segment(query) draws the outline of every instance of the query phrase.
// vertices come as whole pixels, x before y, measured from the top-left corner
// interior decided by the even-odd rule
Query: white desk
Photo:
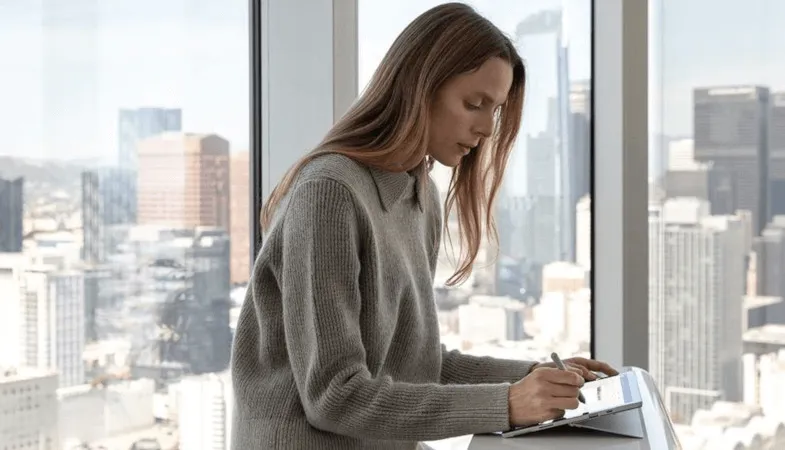
[[[653,379],[646,371],[636,368],[630,368],[638,377],[643,399],[643,407],[636,411],[642,422],[645,437],[641,439],[618,437],[596,432],[568,427],[561,427],[555,430],[547,430],[529,435],[506,439],[495,435],[476,435],[471,440],[468,450],[507,450],[511,449],[536,450],[602,449],[625,450],[661,450],[680,449],[681,447]]]

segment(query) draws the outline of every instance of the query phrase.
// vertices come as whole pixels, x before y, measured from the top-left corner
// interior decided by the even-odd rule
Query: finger
[[[538,371],[541,377],[548,382],[555,384],[562,384],[572,386],[582,387],[585,381],[582,375],[575,369],[571,369],[565,370],[549,368],[544,368]]]
[[[598,371],[603,373],[609,376],[614,376],[619,374],[619,372],[608,364],[604,362],[596,361],[597,362],[599,366],[597,370]]]
[[[600,372],[610,376],[618,375],[618,371],[614,369],[608,364],[604,362],[595,360],[588,359],[580,357],[576,357],[568,359],[571,364],[579,365],[584,367],[591,371]]]
[[[590,381],[596,380],[598,378],[596,374],[585,367],[580,365],[576,365],[575,363],[569,365],[569,367],[572,367],[578,369],[579,373],[585,380]]]

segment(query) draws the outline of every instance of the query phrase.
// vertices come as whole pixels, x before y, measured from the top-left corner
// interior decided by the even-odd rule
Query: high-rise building
[[[694,108],[694,149],[695,159],[700,162],[712,162],[712,167],[723,179],[716,181],[710,194],[711,214],[733,214],[737,210],[747,210],[752,212],[754,234],[758,234],[769,220],[768,205],[768,162],[769,158],[768,131],[770,109],[768,88],[757,86],[730,86],[695,89],[693,94]]]
[[[536,112],[528,115],[521,125],[520,135],[511,164],[511,169],[526,174],[523,182],[516,179],[507,181],[507,190],[511,196],[527,196],[532,199],[535,222],[526,232],[536,235],[539,243],[536,254],[530,257],[542,264],[560,260],[574,260],[575,231],[574,214],[578,193],[586,183],[581,179],[576,179],[577,167],[573,168],[573,153],[580,152],[587,153],[588,148],[571,147],[571,136],[570,126],[573,121],[571,114],[571,99],[577,107],[590,103],[587,90],[575,85],[573,100],[568,75],[568,51],[563,39],[562,10],[546,10],[526,17],[516,28],[516,46],[528,66],[539,68],[527,74],[526,110]]]
[[[752,246],[755,259],[755,293],[759,295],[785,298],[785,278],[783,274],[785,267],[785,215],[779,215],[774,217],[758,237],[754,238]]]
[[[180,446],[181,450],[229,450],[231,442],[231,420],[234,401],[231,378],[227,373],[220,373],[189,377],[180,382],[180,399],[178,416],[179,420]]]
[[[142,141],[138,145],[139,166],[138,177],[138,223],[146,225],[150,224],[185,227],[214,226],[230,231],[230,193],[229,142],[219,136],[185,133],[165,133]]]
[[[22,349],[23,365],[58,371],[59,387],[66,387],[84,383],[84,364],[82,360],[85,342],[84,273],[77,271],[55,271],[48,267],[32,267],[25,274],[25,297],[20,308],[22,316]]]
[[[771,117],[769,127],[769,143],[770,147],[769,164],[769,212],[771,216],[778,215],[785,215],[785,92],[772,93],[771,102]]]
[[[230,182],[230,200],[231,204],[230,211],[231,271],[231,280],[232,284],[247,283],[251,269],[251,260],[250,249],[252,245],[250,234],[250,227],[256,226],[257,220],[251,221],[252,215],[255,219],[259,214],[249,214],[252,208],[250,202],[250,174],[251,170],[249,152],[245,151],[231,153]]]
[[[2,416],[0,423],[0,442],[6,449],[61,449],[58,434],[58,403],[56,393],[58,382],[57,374],[51,371],[24,367],[23,368],[0,367],[0,409]]]
[[[182,109],[173,109],[149,107],[135,109],[123,109],[119,110],[118,127],[119,145],[118,162],[119,167],[132,170],[138,169],[138,162],[137,145],[139,141],[166,132],[177,132],[182,130]]]
[[[571,83],[570,100],[569,145],[569,173],[565,175],[571,180],[567,204],[570,209],[567,219],[571,222],[569,228],[574,234],[571,238],[575,246],[577,243],[577,236],[580,232],[578,228],[577,217],[574,213],[581,199],[591,193],[591,108],[592,101],[591,90],[591,83],[587,80]],[[578,249],[574,248],[575,255],[571,255],[570,261],[577,260]]]
[[[104,167],[97,170],[98,180],[98,188],[100,196],[101,214],[104,226],[136,224],[136,172],[123,167]]]
[[[22,251],[23,229],[23,198],[24,178],[19,178],[12,180],[7,180],[0,177],[0,252],[4,252],[13,253]]]
[[[102,198],[99,187],[99,177],[96,172],[86,171],[82,173],[82,206],[81,210],[82,214],[83,243],[82,248],[82,259],[89,264],[97,264],[104,261],[104,237],[103,235],[104,223],[102,215]]]
[[[0,343],[0,367],[17,367],[21,366],[22,347],[21,340],[21,304],[25,294],[24,281],[25,260],[22,253],[0,253],[0,312]]]
[[[120,109],[118,119],[118,165],[115,171],[117,176],[110,178],[106,184],[104,190],[113,200],[110,204],[105,197],[105,203],[109,209],[106,214],[111,221],[107,224],[119,224],[136,223],[137,213],[137,172],[139,168],[138,153],[138,143],[142,140],[167,132],[178,132],[182,130],[182,114],[180,109],[172,109],[149,107],[134,109]]]
[[[751,226],[748,219],[737,216],[710,216],[708,203],[698,199],[668,199],[662,207],[650,204],[649,221],[650,369],[675,422],[688,423],[697,409],[710,407],[716,400],[740,401],[742,396],[741,364],[742,346],[742,303],[744,292],[746,228]]]

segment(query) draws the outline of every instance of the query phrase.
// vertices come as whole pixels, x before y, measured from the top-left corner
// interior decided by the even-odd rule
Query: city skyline
[[[5,82],[0,85],[0,98],[8,99],[0,107],[0,130],[10,130],[11,141],[0,150],[0,156],[64,159],[107,159],[116,147],[116,111],[121,108],[176,107],[184,109],[183,128],[189,131],[220,134],[230,141],[233,151],[249,149],[249,114],[247,1],[235,0],[219,3],[203,0],[197,3],[177,0],[163,6],[150,0],[105,2],[82,0],[68,3],[71,14],[57,21],[57,14],[44,14],[42,8],[57,10],[54,4],[28,2],[3,6],[4,14],[0,16],[0,52],[7,56],[0,63]],[[652,42],[654,52],[662,51],[660,70],[663,117],[661,133],[670,136],[688,136],[692,127],[689,106],[692,87],[737,84],[763,84],[774,90],[785,90],[785,61],[776,56],[785,53],[785,40],[767,39],[768,34],[785,27],[785,4],[764,0],[749,0],[742,9],[732,0],[697,0],[690,2],[668,2],[661,19],[670,26]],[[590,28],[588,2],[577,0],[545,0],[529,2],[479,0],[471,3],[505,29],[514,29],[515,23],[531,13],[564,5],[573,36],[569,36],[571,79],[589,78],[590,70],[590,43],[585,38]],[[376,5],[371,9],[360,1],[360,89],[393,38],[419,11],[438,2],[431,0],[427,2],[404,2],[394,7]],[[708,9],[723,20],[702,21],[701,40],[687,33],[687,23],[698,22]],[[54,62],[60,67],[49,67],[46,54],[62,50],[62,43],[74,44]],[[55,130],[57,148],[49,147],[40,137]],[[62,93],[57,78],[66,76],[74,86]],[[73,71],[89,76],[80,79],[68,76]],[[734,23],[737,28],[729,34],[725,23]],[[52,117],[64,124],[47,126]],[[699,63],[694,54],[703,55]]]

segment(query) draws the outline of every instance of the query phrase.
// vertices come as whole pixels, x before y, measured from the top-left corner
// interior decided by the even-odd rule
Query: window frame
[[[617,366],[648,367],[649,334],[648,267],[648,73],[649,39],[648,32],[649,0],[592,0],[592,98],[591,145],[592,246],[591,355]],[[309,148],[313,147],[329,127],[354,101],[358,86],[358,0],[249,0],[251,28],[251,144],[252,202],[251,226],[255,257],[261,245],[258,216],[262,203],[290,165]]]

